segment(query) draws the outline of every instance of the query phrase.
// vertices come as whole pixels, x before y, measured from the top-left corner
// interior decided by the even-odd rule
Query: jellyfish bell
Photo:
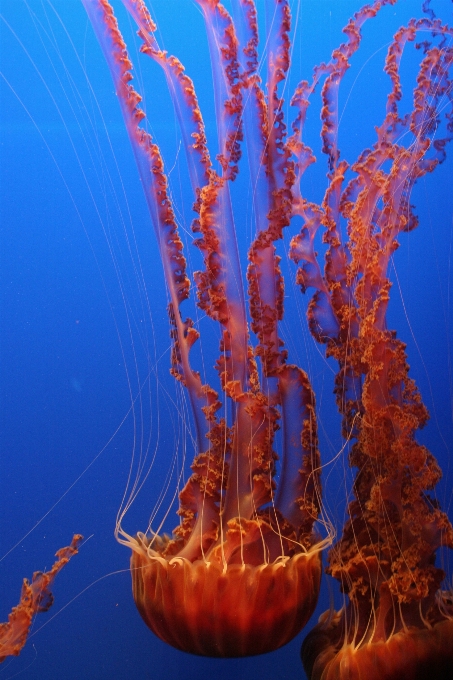
[[[194,473],[180,494],[182,523],[174,532],[172,537],[140,534],[135,538],[119,539],[132,549],[131,567],[134,599],[145,622],[160,638],[183,651],[210,656],[249,656],[268,652],[281,647],[297,635],[311,615],[316,605],[321,577],[320,553],[323,543],[312,531],[304,532],[302,527],[294,528],[294,516],[305,517],[300,511],[293,512],[292,523],[273,505],[250,512],[250,518],[243,516],[228,518],[226,512],[219,515],[219,500],[227,507],[230,486],[227,482],[214,497],[205,480],[215,479],[214,466],[203,475],[202,456],[198,456],[192,467]],[[200,535],[197,520],[209,527]],[[234,505],[244,504],[244,499],[236,498]],[[310,491],[308,487],[304,498],[308,499]]]
[[[169,644],[183,651],[206,656],[229,657],[250,656],[265,653],[279,648],[294,638],[308,621],[316,606],[321,574],[319,552],[301,553],[257,565],[246,562],[224,566],[208,558],[191,562],[185,558],[162,558],[158,552],[144,551],[139,553],[136,546],[130,546],[134,549],[131,564],[134,598],[138,609],[145,622],[156,635]]]
[[[363,677],[387,680],[395,680],[402,677],[412,680],[427,680],[432,677],[438,680],[447,680],[451,677],[452,665],[451,645],[453,636],[453,610],[451,604],[451,592],[445,594],[445,602],[441,602],[442,617],[434,624],[425,622],[424,626],[411,626],[408,618],[406,629],[391,633],[380,639],[372,639],[368,642],[348,643],[345,636],[341,634],[343,612],[326,612],[320,617],[320,621],[304,640],[301,652],[303,664],[308,677],[312,680],[358,680]]]
[[[141,615],[152,631],[169,644],[184,651],[207,656],[250,656],[271,651],[284,645],[297,635],[313,613],[319,592],[321,573],[320,553],[323,543],[313,531],[303,531],[303,525],[295,528],[294,516],[302,512],[293,513],[292,524],[276,507],[277,503],[249,511],[249,518],[244,514],[230,518],[219,509],[220,501],[227,508],[230,480],[213,492],[207,484],[217,477],[212,454],[207,468],[202,456],[197,457],[192,467],[194,473],[180,494],[180,514],[183,518],[181,525],[174,530],[172,538],[153,534],[119,538],[132,550],[131,568],[134,599]],[[239,506],[244,499],[236,498],[234,505]],[[219,462],[224,469],[227,464],[220,458]],[[199,522],[204,523],[203,534],[199,528]],[[254,430],[258,441],[259,425]],[[306,499],[310,492],[307,487]]]

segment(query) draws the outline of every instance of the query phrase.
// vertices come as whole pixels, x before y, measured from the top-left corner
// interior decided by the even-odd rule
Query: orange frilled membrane
[[[238,657],[256,655],[272,651],[286,644],[298,634],[312,614],[318,598],[322,568],[319,550],[301,552],[291,557],[285,556],[267,564],[256,565],[244,563],[222,565],[220,561],[199,559],[193,562],[185,558],[175,557],[167,559],[146,549],[146,539],[138,538],[131,560],[133,594],[138,609],[147,626],[163,641],[180,650],[194,654],[215,657]]]
[[[75,534],[70,545],[57,551],[56,555],[57,559],[50,570],[46,572],[35,571],[31,582],[24,578],[19,604],[12,609],[7,622],[0,624],[0,664],[9,656],[18,656],[26,642],[34,617],[38,613],[46,612],[53,605],[53,595],[51,591],[54,579],[68,562],[78,551],[78,547],[83,538],[80,534]]]

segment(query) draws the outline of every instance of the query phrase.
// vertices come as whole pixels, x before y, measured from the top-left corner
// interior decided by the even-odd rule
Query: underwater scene
[[[453,2],[439,0],[223,0],[0,0],[0,527],[0,680],[153,679],[349,680],[450,678],[453,667],[453,185]]]

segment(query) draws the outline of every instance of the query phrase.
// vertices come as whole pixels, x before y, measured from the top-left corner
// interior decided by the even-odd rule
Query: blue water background
[[[2,621],[19,598],[22,577],[51,566],[55,550],[69,543],[73,532],[83,533],[87,542],[55,581],[53,609],[36,618],[31,636],[20,657],[3,663],[0,677],[54,680],[138,678],[196,680],[200,678],[269,680],[304,677],[298,656],[302,636],[274,654],[242,660],[214,660],[185,655],[157,640],[140,620],[131,595],[128,552],[112,536],[118,511],[130,494],[129,471],[133,482],[143,459],[143,472],[154,464],[123,524],[130,533],[146,528],[151,513],[161,499],[155,522],[161,522],[174,496],[178,471],[193,457],[192,428],[184,396],[169,375],[169,335],[162,270],[138,175],[107,68],[79,0],[1,0],[1,123],[0,134],[1,318],[0,584]],[[403,236],[390,273],[394,284],[388,322],[408,344],[410,367],[432,416],[420,438],[436,454],[446,474],[436,492],[443,506],[452,513],[452,283],[453,147],[449,147],[447,162],[415,187],[413,198],[421,222],[417,231]],[[332,392],[334,369],[305,328],[304,313],[306,301],[294,285],[295,267],[284,260],[290,237],[298,228],[291,226],[281,250],[286,281],[286,314],[282,332],[293,359],[308,370],[317,394],[326,514],[340,531],[351,477],[344,455]],[[342,85],[339,147],[349,161],[374,140],[374,126],[381,123],[389,81],[382,70],[387,45],[396,28],[421,9],[411,0],[386,9],[365,27],[363,45]],[[185,242],[190,243],[191,198],[178,128],[161,71],[149,60],[138,56],[134,30],[122,8],[115,5],[136,68],[137,84],[144,97],[151,131],[162,149]],[[151,7],[159,25],[161,45],[179,57],[195,82],[213,155],[216,148],[210,65],[201,13],[191,0],[154,0]],[[362,3],[350,0],[302,0],[291,5],[298,18],[289,91],[341,42],[341,29]],[[319,145],[319,91],[308,116],[306,138],[318,157],[317,167],[309,170],[303,187],[309,197],[319,202],[325,187],[326,164]],[[253,234],[245,157],[233,197],[244,271],[246,246]],[[187,306],[186,312],[198,319],[203,338],[193,363],[215,384],[213,369],[219,332]],[[405,107],[409,107],[417,54],[411,49],[403,65]],[[336,584],[325,577],[319,604],[311,622],[329,606],[330,596],[341,602]],[[445,20],[451,17],[451,2],[432,3]],[[164,526],[168,531],[177,523],[174,506]],[[188,249],[192,269],[200,266],[198,253]]]

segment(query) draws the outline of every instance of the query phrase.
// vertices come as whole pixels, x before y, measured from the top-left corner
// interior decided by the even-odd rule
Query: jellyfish
[[[330,183],[321,206],[302,199],[300,205],[305,224],[291,244],[291,257],[299,264],[298,279],[303,291],[316,289],[308,307],[308,322],[312,333],[338,363],[335,387],[338,408],[343,417],[343,436],[350,442],[349,465],[357,470],[343,534],[329,551],[327,572],[338,580],[349,601],[339,610],[327,610],[302,644],[302,661],[311,680],[344,679],[449,678],[453,671],[453,603],[451,590],[443,586],[445,571],[435,563],[438,549],[453,549],[453,526],[432,492],[443,474],[435,457],[415,436],[428,420],[428,413],[409,370],[405,344],[388,325],[387,316],[391,286],[389,268],[401,234],[417,228],[418,220],[410,200],[414,184],[445,160],[446,148],[453,136],[451,27],[440,22],[431,10],[429,17],[411,21],[397,31],[388,49],[384,69],[390,82],[385,118],[377,129],[375,145],[364,150],[352,167],[354,178],[345,182],[347,164],[340,157],[333,131],[338,111],[338,88],[346,69],[340,53],[335,70],[327,76],[323,90],[323,140],[329,163]],[[422,53],[409,113],[400,113],[402,90],[400,71],[404,49],[422,33],[432,37],[417,46]],[[323,271],[313,251],[314,234],[321,228],[328,247]],[[340,223],[345,220],[347,241],[342,238]],[[304,107],[304,91],[299,95]]]

